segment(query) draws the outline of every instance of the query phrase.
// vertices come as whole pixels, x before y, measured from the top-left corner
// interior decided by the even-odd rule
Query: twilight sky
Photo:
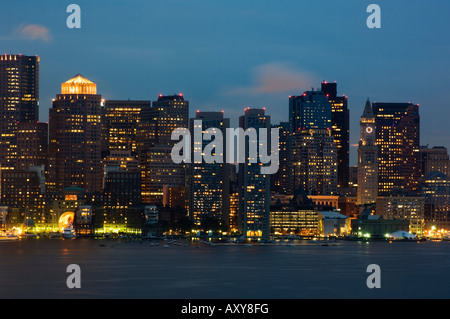
[[[450,146],[450,58],[450,0],[421,1],[413,0],[339,0],[226,0],[158,0],[105,0],[39,1],[23,0],[4,3],[0,12],[0,54],[40,55],[40,121],[47,121],[52,98],[60,92],[60,84],[78,73],[97,83],[98,91],[105,99],[138,99],[155,100],[159,94],[183,93],[190,102],[192,116],[196,110],[223,110],[234,126],[245,107],[265,107],[274,124],[288,119],[288,97],[320,86],[321,81],[338,81],[338,94],[349,96],[351,145],[357,144],[359,137],[359,121],[367,97],[376,102],[410,102],[420,104],[422,144]],[[81,7],[81,29],[70,29],[66,26],[67,6],[73,2]],[[368,29],[366,8],[371,2],[381,6],[381,29]],[[356,146],[351,148],[351,165],[356,163]]]

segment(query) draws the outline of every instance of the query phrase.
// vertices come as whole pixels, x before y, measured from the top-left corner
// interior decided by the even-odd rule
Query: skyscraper
[[[332,119],[332,112],[331,105],[325,93],[321,91],[307,91],[300,96],[290,97],[290,124],[292,132],[291,154],[292,166],[292,191],[296,192],[300,186],[308,195],[337,195],[337,147],[331,132]]]
[[[174,129],[179,128],[188,128],[189,122],[189,101],[185,100],[183,94],[175,95],[167,95],[167,96],[160,94],[157,100],[152,103],[151,115],[151,120],[155,125],[156,144],[169,145],[173,145],[177,142],[171,140],[171,135]]]
[[[368,99],[365,105],[364,111],[360,123],[360,139],[358,147],[358,160],[357,197],[357,205],[374,204],[376,201],[378,194],[378,148],[376,144],[375,119],[369,99]]]
[[[330,130],[316,129],[309,129],[296,132],[293,137],[291,158],[292,162],[293,190],[301,188],[309,195],[337,195],[337,150],[336,145],[332,136]]]
[[[259,159],[254,163],[250,162],[249,143],[246,138],[245,147],[245,162],[239,164],[238,178],[239,182],[239,217],[238,219],[239,229],[242,235],[248,238],[268,238],[270,233],[270,175],[261,174],[261,163]],[[254,129],[258,132],[260,128],[266,128],[270,133],[270,116],[265,115],[265,109],[254,109],[246,108],[244,115],[239,117],[239,127],[245,131],[250,128]]]
[[[379,193],[380,197],[386,195],[391,191],[395,189],[405,189],[409,191],[417,191],[418,186],[418,182],[421,176],[420,157],[420,126],[419,105],[408,103],[380,103],[376,102],[372,105],[375,118],[375,125],[376,143],[378,147],[378,173]]]
[[[450,179],[443,173],[439,171],[431,171],[422,176],[419,182],[421,192],[421,196],[425,198],[425,223],[426,229],[430,230],[434,229],[450,231]]]
[[[16,135],[18,123],[27,122],[37,122],[39,115],[39,56],[7,55],[0,55],[0,161],[1,169],[10,169],[14,168],[17,154],[17,146]]]
[[[139,164],[142,171],[142,202],[147,203],[157,204],[161,205],[163,201],[163,193],[164,185],[175,186],[185,186],[185,168],[184,164],[177,164],[172,161],[171,156],[171,151],[176,142],[171,140],[171,135],[174,129],[179,128],[188,128],[189,116],[189,101],[185,100],[183,94],[175,95],[164,95],[160,94],[157,100],[152,102],[152,107],[149,112],[149,121],[142,126],[141,129]],[[147,134],[148,138],[144,138]]]
[[[271,127],[279,129],[279,146],[278,150],[279,154],[279,168],[276,173],[271,175],[270,179],[271,185],[271,192],[278,194],[285,194],[287,195],[292,194],[291,177],[291,160],[290,156],[291,138],[291,134],[289,124],[289,122],[282,122]]]
[[[151,101],[126,100],[106,100],[104,104],[103,115],[104,138],[107,146],[103,148],[109,152],[118,150],[121,151],[130,151],[132,155],[137,157],[138,153],[138,137],[140,124],[149,120],[146,116],[148,117],[151,106]]]
[[[441,146],[437,146],[430,148],[427,146],[423,146],[420,148],[421,160],[421,170],[422,176],[428,174],[426,173],[438,171],[446,175],[446,176],[450,176],[450,158],[446,147]]]
[[[338,173],[338,188],[344,188],[348,187],[349,179],[349,121],[348,98],[345,96],[337,96],[337,82],[322,82],[321,87],[322,90],[327,96],[332,108],[331,121],[331,132],[337,147]]]
[[[102,102],[101,95],[97,94],[96,84],[78,74],[62,84],[61,94],[57,95],[49,112],[49,130],[50,174],[49,189],[58,191],[70,186],[78,186],[89,192],[102,192],[103,172],[101,153],[101,112]]]
[[[225,149],[226,141],[226,129],[229,128],[230,123],[229,119],[225,118],[223,112],[204,112],[196,111],[196,117],[190,119],[190,127],[192,142],[192,155],[194,149],[198,148],[203,151],[208,144],[213,143],[214,147],[214,155],[221,155],[223,159],[222,163],[206,163],[203,157],[201,164],[194,161],[187,165],[187,174],[189,198],[189,214],[195,225],[200,226],[206,218],[215,220],[229,225],[230,178],[229,167],[230,165],[225,161],[226,157]],[[215,134],[222,134],[222,150],[219,144],[214,142],[215,136],[212,140],[194,139],[195,130],[200,131],[204,134],[206,130],[210,130]]]
[[[16,135],[17,145],[17,158],[15,167],[20,170],[27,170],[32,166],[44,165],[47,170],[48,146],[48,123],[38,122],[23,122],[18,124]]]
[[[315,129],[331,129],[332,123],[332,110],[331,105],[325,93],[321,91],[307,91],[299,96],[289,96],[289,121],[292,133],[300,130]]]

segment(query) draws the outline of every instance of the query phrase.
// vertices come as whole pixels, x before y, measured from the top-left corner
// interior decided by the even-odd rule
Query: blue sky
[[[264,107],[274,123],[288,120],[288,96],[319,87],[322,80],[337,81],[339,94],[348,95],[351,121],[351,144],[357,144],[359,137],[359,120],[367,97],[376,102],[411,102],[420,104],[421,144],[443,145],[450,149],[450,92],[448,88],[450,81],[450,21],[450,2],[446,0],[421,1],[411,0],[366,1],[356,0],[277,1],[253,0],[193,0],[189,1],[173,0],[147,1],[142,0],[26,1],[4,3],[0,15],[0,53],[39,55],[41,59],[40,78],[40,120],[47,121],[52,98],[60,92],[60,84],[79,72],[98,84],[98,93],[107,99],[140,99],[155,100],[159,94],[183,93],[190,102],[192,115],[197,110],[224,110],[234,125],[245,107]],[[69,29],[66,25],[67,5],[77,3],[81,9],[81,29]],[[368,29],[366,8],[371,2],[381,6],[381,29]],[[351,147],[351,165],[356,161],[356,147]]]

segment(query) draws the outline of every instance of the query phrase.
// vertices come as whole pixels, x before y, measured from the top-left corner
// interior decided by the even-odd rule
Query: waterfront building
[[[270,224],[272,233],[278,235],[286,235],[293,234],[301,236],[319,236],[322,234],[322,230],[320,222],[320,216],[318,211],[314,209],[297,209],[284,207],[286,208],[274,209],[270,211]]]
[[[93,205],[80,205],[75,209],[73,225],[75,229],[76,235],[79,237],[90,237],[94,235],[94,224],[93,222],[94,216]]]
[[[399,195],[393,194],[391,196],[379,197],[376,200],[376,215],[381,216],[385,219],[405,220],[409,220],[409,232],[416,235],[422,235],[424,230],[425,220],[425,198],[412,194]]]
[[[312,236],[320,236],[323,231],[322,225],[320,219],[319,211],[315,207],[313,202],[300,187],[293,195],[292,199],[287,203],[282,203],[279,201],[270,207],[270,223],[271,233],[275,235],[289,235]]]
[[[377,215],[367,214],[363,212],[355,219],[351,219],[351,234],[360,238],[369,239],[385,239],[389,238],[392,233],[399,231],[409,232],[409,227],[410,221],[406,219],[388,219],[380,218]]]
[[[48,216],[46,216],[44,208],[45,202],[45,181],[43,184],[44,172],[42,166],[41,169],[19,170],[8,170],[2,171],[1,178],[1,205],[9,207],[14,210],[15,216],[11,219],[17,226],[22,227],[22,224],[29,222],[29,225],[42,225],[48,222]]]
[[[321,225],[322,232],[321,235],[325,237],[336,237],[349,235],[351,229],[350,220],[347,216],[335,211],[319,211],[319,218]]]
[[[439,171],[433,171],[425,174],[420,180],[419,184],[421,196],[423,196],[425,200],[425,228],[428,232],[433,229],[438,230],[450,231],[450,180],[448,176]]]
[[[97,206],[93,208],[94,222],[94,235],[100,236],[109,235],[119,235],[123,234],[136,235],[141,235],[146,222],[146,218],[144,212],[144,206],[129,207],[123,206]]]

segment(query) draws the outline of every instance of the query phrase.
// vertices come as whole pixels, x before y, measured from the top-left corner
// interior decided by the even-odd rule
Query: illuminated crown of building
[[[77,75],[65,82],[61,84],[61,93],[64,94],[97,94],[97,91],[96,84],[89,80],[85,78],[82,75],[78,74]]]

